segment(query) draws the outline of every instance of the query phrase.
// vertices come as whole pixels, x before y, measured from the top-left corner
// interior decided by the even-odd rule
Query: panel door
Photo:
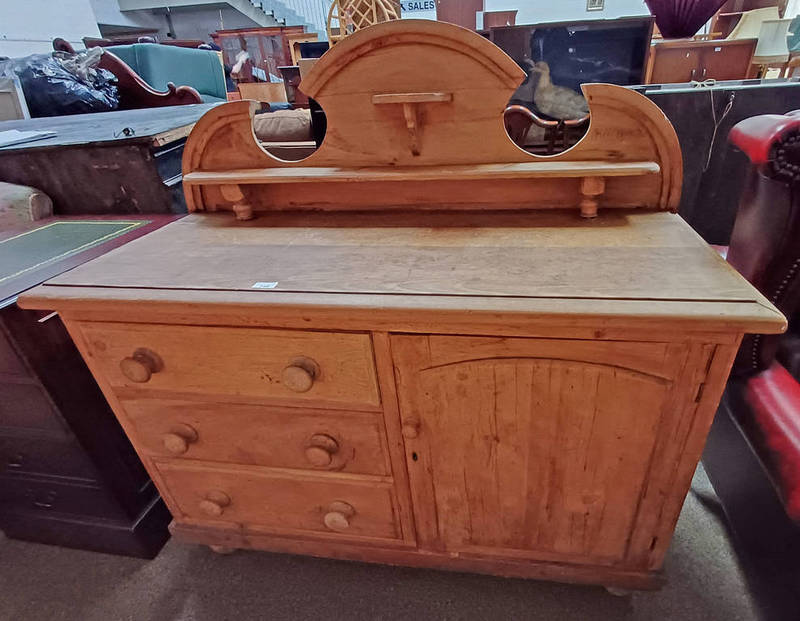
[[[647,82],[652,84],[688,82],[692,80],[700,80],[702,69],[700,62],[700,51],[695,47],[662,47],[656,46],[651,52],[653,65]]]
[[[685,346],[654,343],[393,335],[392,346],[419,545],[434,549],[501,556],[614,563],[625,557],[658,434],[657,430],[675,380],[688,355]]]
[[[703,48],[700,59],[702,67],[701,75],[698,79],[735,80],[745,79],[747,76],[756,42],[744,42],[743,44],[712,46]]]

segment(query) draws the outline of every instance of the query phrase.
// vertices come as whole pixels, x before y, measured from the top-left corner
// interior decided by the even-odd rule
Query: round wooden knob
[[[345,531],[350,526],[347,516],[339,512],[329,512],[324,517],[325,526],[332,531],[339,532]]]
[[[401,431],[403,436],[408,439],[413,439],[418,437],[420,428],[420,425],[418,421],[410,420],[403,423]]]
[[[282,381],[285,386],[291,390],[299,393],[306,392],[312,388],[315,379],[319,376],[319,368],[317,364],[309,358],[301,357],[293,360],[290,365],[285,368],[282,373]]]
[[[324,523],[327,528],[336,532],[341,532],[347,530],[350,525],[350,520],[355,514],[355,509],[348,503],[341,501],[334,501],[329,505],[328,510],[324,517]]]
[[[225,492],[214,490],[207,493],[205,498],[199,502],[199,507],[202,512],[211,517],[219,517],[223,515],[225,509],[231,502],[230,498]]]
[[[328,467],[332,462],[332,454],[323,448],[321,447],[312,446],[305,449],[305,455],[308,461],[313,465],[317,467]]]
[[[313,465],[317,467],[325,467],[330,466],[333,460],[333,456],[339,449],[339,445],[336,439],[326,434],[315,434],[310,438],[309,443],[305,451],[305,455],[308,461]]]
[[[163,363],[160,357],[154,352],[145,348],[140,348],[135,351],[131,357],[124,358],[120,363],[120,369],[124,376],[129,380],[136,383],[143,383],[148,382],[153,374],[159,372],[163,367]]]
[[[183,424],[178,424],[173,427],[170,432],[166,433],[162,436],[163,445],[168,452],[176,455],[180,455],[187,452],[190,444],[197,441],[198,435],[195,429],[189,425]]]
[[[301,393],[310,390],[313,384],[314,378],[312,374],[307,370],[298,366],[292,365],[285,368],[282,373],[282,381],[290,390]]]

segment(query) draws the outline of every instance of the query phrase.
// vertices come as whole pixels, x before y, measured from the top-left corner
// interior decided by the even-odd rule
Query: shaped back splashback
[[[590,108],[591,122],[586,134],[573,148],[553,156],[535,156],[512,143],[504,128],[503,112],[512,94],[526,76],[519,66],[495,45],[473,32],[450,24],[423,20],[399,20],[366,28],[338,43],[318,61],[299,87],[322,106],[327,116],[327,132],[321,148],[302,161],[284,162],[262,149],[251,127],[257,104],[245,101],[227,103],[210,111],[195,125],[184,150],[183,169],[187,204],[191,211],[229,209],[245,220],[261,211],[311,209],[336,210],[417,209],[528,209],[578,207],[585,217],[594,217],[602,207],[634,207],[675,210],[679,202],[682,174],[680,148],[673,128],[658,107],[643,96],[623,87],[605,84],[588,84],[582,87]]]

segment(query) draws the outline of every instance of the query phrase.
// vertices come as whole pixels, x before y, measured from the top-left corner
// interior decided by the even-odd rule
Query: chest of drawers
[[[21,225],[15,231],[4,230],[0,240],[0,528],[7,537],[104,552],[153,558],[169,538],[170,515],[57,314],[49,310],[23,310],[16,305],[17,296],[29,288],[176,219],[156,216],[151,222],[116,218],[74,220],[60,217]]]
[[[253,143],[248,102],[228,103],[203,117],[187,142],[183,177],[194,214],[31,291],[21,302],[29,307],[57,308],[173,515],[172,532],[183,539],[220,547],[244,547],[349,559],[645,588],[655,585],[679,512],[742,333],[782,331],[784,318],[673,213],[680,186],[680,159],[673,131],[651,103],[624,88],[595,85],[586,88],[593,114],[590,133],[571,151],[546,162],[520,151],[503,135],[501,115],[481,114],[470,89],[480,83],[483,95],[501,104],[521,77],[511,60],[478,36],[446,24],[416,22],[376,26],[347,38],[316,65],[305,90],[326,108],[331,129],[322,148],[302,163],[277,162]],[[426,55],[432,72],[392,71],[390,79],[372,65],[407,67],[409,53]],[[434,70],[443,63],[473,79],[465,86]],[[342,109],[361,110],[358,124]],[[391,131],[391,142],[375,137]]]

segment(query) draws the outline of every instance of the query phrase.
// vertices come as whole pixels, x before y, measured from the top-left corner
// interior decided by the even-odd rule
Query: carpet
[[[170,541],[155,560],[147,561],[0,539],[0,620],[19,621],[108,621],[125,620],[184,621],[346,619],[460,620],[513,619],[560,621],[627,620],[735,621],[756,619],[755,609],[722,524],[708,505],[714,493],[701,466],[693,479],[693,492],[687,496],[665,567],[668,584],[657,592],[639,592],[623,597],[609,595],[603,588],[374,565],[247,551],[221,556],[203,547]]]

